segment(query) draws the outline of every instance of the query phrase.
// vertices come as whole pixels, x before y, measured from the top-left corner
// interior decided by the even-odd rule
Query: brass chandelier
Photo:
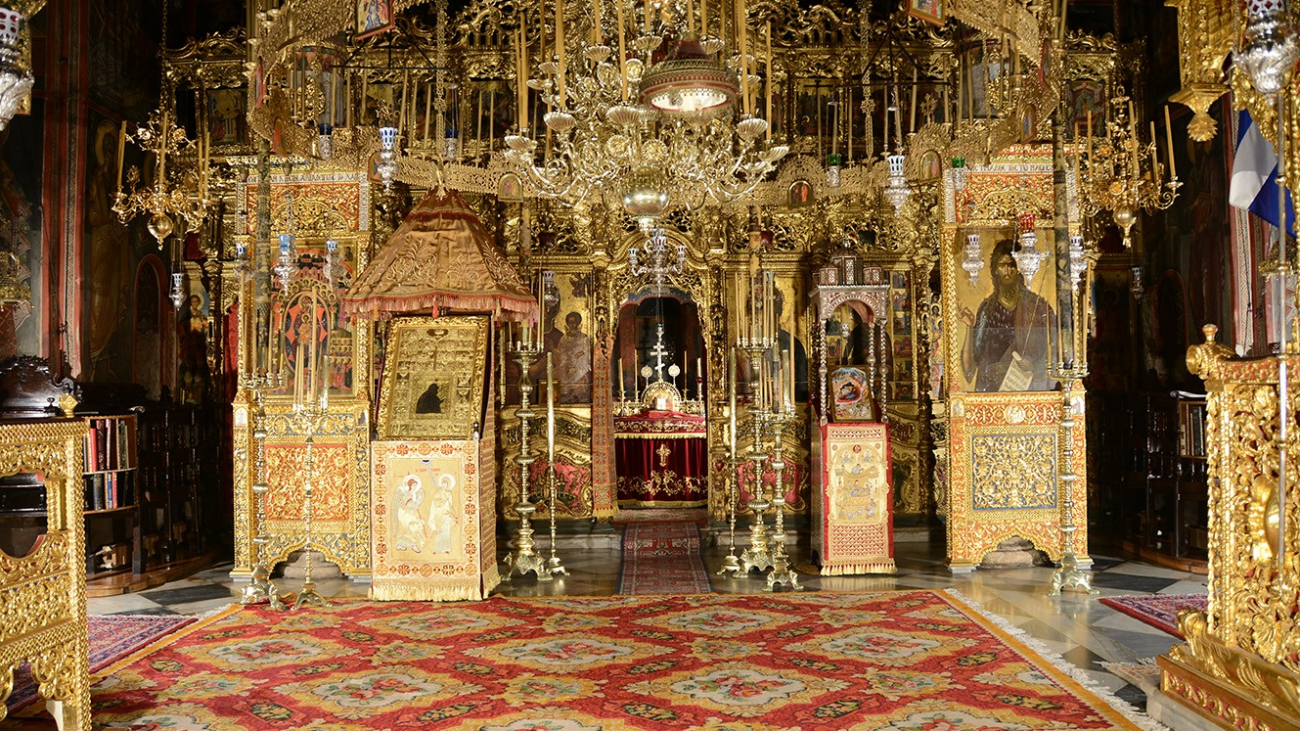
[[[598,195],[609,207],[621,207],[648,234],[667,210],[736,201],[753,191],[788,150],[785,146],[771,144],[769,123],[754,113],[760,77],[754,73],[758,59],[749,53],[745,22],[732,24],[737,54],[727,63],[722,60],[728,43],[708,35],[708,4],[701,2],[697,30],[695,8],[684,9],[665,3],[656,15],[646,3],[639,32],[622,2],[614,2],[614,29],[602,22],[602,0],[593,3],[589,29],[572,44],[565,44],[565,7],[562,0],[555,4],[555,56],[537,65],[543,76],[526,81],[550,110],[543,115],[546,131],[529,136],[526,88],[519,87],[519,134],[506,136],[506,159],[540,195],[578,206]],[[516,56],[517,79],[529,77],[526,46],[521,41]],[[516,32],[517,42],[526,39],[526,28]],[[736,17],[746,17],[742,6]]]
[[[1144,143],[1140,141],[1134,118],[1131,98],[1120,95],[1111,99],[1111,118],[1106,122],[1106,134],[1095,145],[1092,133],[1092,119],[1089,111],[1086,162],[1079,170],[1079,179],[1082,192],[1081,201],[1090,218],[1093,213],[1106,210],[1111,212],[1114,222],[1123,232],[1123,243],[1126,248],[1131,247],[1131,230],[1137,220],[1138,212],[1168,209],[1175,201],[1181,182],[1177,179],[1171,135],[1167,137],[1167,166],[1158,161],[1154,121],[1151,125],[1151,139]],[[1166,107],[1166,132],[1169,130],[1168,111]],[[1164,179],[1168,167],[1168,180]]]

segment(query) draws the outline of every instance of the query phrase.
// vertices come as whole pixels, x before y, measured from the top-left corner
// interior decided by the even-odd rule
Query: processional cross
[[[657,325],[657,343],[650,351],[650,355],[654,356],[656,360],[656,364],[654,368],[658,376],[658,381],[663,383],[663,372],[664,366],[663,359],[668,353],[663,343],[664,325],[661,323]]]

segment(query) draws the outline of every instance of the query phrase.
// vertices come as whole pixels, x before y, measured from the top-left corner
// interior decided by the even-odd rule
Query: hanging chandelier
[[[788,150],[785,146],[771,144],[769,122],[755,115],[756,58],[747,51],[747,29],[740,28],[739,50],[731,69],[720,60],[727,47],[718,38],[698,38],[692,13],[673,19],[674,7],[665,5],[656,16],[648,3],[639,36],[630,39],[623,4],[616,2],[616,29],[607,37],[598,10],[589,33],[578,37],[571,55],[564,41],[564,3],[556,2],[556,57],[537,65],[543,76],[526,81],[550,110],[543,117],[547,132],[529,136],[526,91],[520,88],[519,134],[506,136],[506,158],[541,195],[575,206],[599,194],[610,207],[621,207],[647,234],[669,209],[736,200],[752,192]],[[527,52],[521,48],[516,55],[517,78],[528,78]]]
[[[184,224],[187,231],[196,231],[206,218],[209,204],[209,159],[206,133],[198,134],[195,139],[189,138],[185,130],[175,125],[176,114],[168,94],[163,93],[158,109],[151,113],[147,123],[138,127],[135,135],[128,135],[123,121],[118,143],[117,190],[112,208],[124,224],[139,215],[148,215],[147,227],[161,249],[178,222]],[[127,187],[123,187],[124,150],[128,140],[137,143],[145,153],[152,153],[156,161],[153,182],[144,185],[139,170],[133,166],[126,174]],[[161,47],[165,50],[168,16],[168,3],[163,3]],[[164,77],[161,88],[168,88]]]
[[[669,260],[666,232],[661,228],[654,228],[650,232],[644,245],[631,247],[628,252],[630,272],[635,276],[649,275],[653,277],[657,287],[661,287],[666,277],[671,274],[680,273],[684,268],[687,248],[683,245],[676,246],[676,260]],[[641,265],[643,258],[647,263]]]
[[[1131,247],[1131,231],[1141,210],[1151,211],[1168,209],[1176,198],[1180,183],[1177,177],[1167,106],[1165,111],[1169,181],[1164,180],[1165,166],[1158,161],[1154,122],[1151,123],[1151,140],[1146,143],[1140,142],[1134,119],[1131,98],[1121,95],[1111,99],[1112,111],[1106,126],[1106,134],[1094,146],[1091,112],[1087,116],[1088,127],[1086,161],[1078,173],[1082,194],[1081,201],[1089,213],[1109,209],[1116,225],[1123,230],[1123,246]]]
[[[23,100],[30,92],[34,84],[34,77],[24,57],[24,32],[26,28],[26,19],[23,13],[15,9],[0,7],[0,130],[4,129],[18,111]]]

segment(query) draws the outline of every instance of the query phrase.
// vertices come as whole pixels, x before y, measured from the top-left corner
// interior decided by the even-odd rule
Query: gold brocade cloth
[[[467,313],[492,313],[506,320],[537,320],[538,308],[535,298],[478,218],[467,206],[458,193],[449,190],[441,198],[432,192],[417,205],[379,251],[342,300],[343,311],[349,315],[370,319],[386,319],[394,315],[450,309]]]

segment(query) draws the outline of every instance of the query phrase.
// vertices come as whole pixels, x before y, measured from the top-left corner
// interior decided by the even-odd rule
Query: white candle
[[[551,351],[546,353],[547,403],[547,438],[548,460],[553,462],[555,434],[555,400],[554,396],[555,386],[553,375],[553,360]]]

